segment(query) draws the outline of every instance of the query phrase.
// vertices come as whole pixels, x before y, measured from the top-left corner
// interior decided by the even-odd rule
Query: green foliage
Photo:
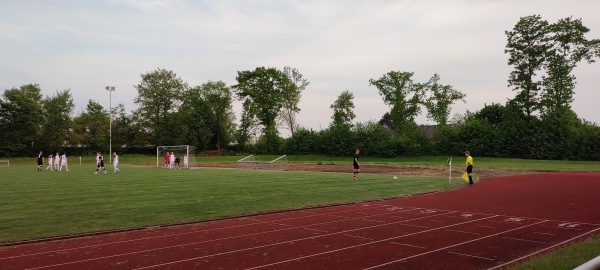
[[[338,97],[330,107],[333,111],[332,120],[333,120],[332,125],[351,125],[351,123],[356,116],[353,111],[355,107],[353,100],[355,95],[349,91],[345,89]]]
[[[428,96],[423,103],[427,109],[427,117],[435,122],[439,125],[444,125],[447,123],[451,108],[450,106],[456,101],[461,100],[464,102],[466,95],[453,88],[451,85],[442,85],[438,83],[440,79],[439,75],[435,74],[425,85],[426,92]]]
[[[276,149],[275,143],[278,137],[278,132],[276,126],[276,120],[284,104],[286,94],[290,88],[290,80],[285,73],[274,68],[257,67],[254,71],[239,71],[236,80],[238,84],[234,86],[237,95],[240,100],[250,100],[245,105],[252,108],[246,112],[255,114],[263,128],[263,133],[266,137],[268,146],[271,152]]]
[[[26,147],[36,145],[40,129],[44,119],[45,114],[43,113],[41,104],[42,100],[41,90],[38,84],[23,85],[19,88],[13,88],[4,92],[0,101],[0,156],[11,156],[22,152]]]
[[[414,118],[419,114],[421,110],[420,106],[423,102],[423,97],[425,92],[423,84],[415,83],[411,80],[414,73],[410,72],[405,72],[391,71],[376,80],[374,79],[369,79],[370,85],[376,86],[385,103],[391,107],[390,117],[394,128],[398,133],[403,134],[410,126],[414,122]]]
[[[547,50],[548,50],[550,45],[549,28],[549,23],[538,15],[534,15],[521,18],[512,31],[506,31],[507,41],[505,52],[509,54],[508,64],[514,66],[514,70],[510,74],[508,82],[518,93],[513,100],[526,114],[529,117],[539,109],[539,91],[541,88],[541,82],[537,80],[538,74],[543,69]]]
[[[95,149],[104,149],[103,146],[105,146],[109,136],[109,118],[108,114],[101,105],[93,100],[89,100],[85,111],[73,119],[74,125],[74,130],[77,135],[76,137],[72,138],[74,144],[80,145],[84,147],[89,147]]]
[[[188,87],[187,83],[185,82],[172,71],[158,68],[157,70],[141,75],[141,81],[135,87],[138,91],[138,96],[133,101],[140,106],[137,111],[137,115],[143,128],[147,129],[151,135],[151,144],[158,145],[167,145],[172,143],[181,133],[178,132],[177,127],[180,123],[173,114],[177,113],[183,96]]]
[[[296,119],[296,115],[300,112],[300,108],[298,107],[303,90],[305,90],[309,83],[297,69],[285,66],[283,72],[288,78],[289,84],[284,87],[283,100],[283,104],[282,109],[279,116],[280,121],[284,127],[290,130],[293,137],[298,127],[298,124]]]
[[[69,90],[65,90],[63,91],[57,91],[52,97],[47,97],[42,101],[42,105],[45,115],[46,115],[45,120],[42,126],[42,145],[57,148],[64,144],[72,127],[72,122],[71,115],[74,108],[73,100]]]
[[[292,135],[288,142],[287,147],[287,151],[289,154],[300,155],[317,153],[321,153],[322,143],[322,138],[318,132],[303,128],[299,128],[296,133]]]

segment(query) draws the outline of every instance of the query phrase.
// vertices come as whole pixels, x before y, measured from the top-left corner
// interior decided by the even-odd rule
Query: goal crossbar
[[[157,168],[160,167],[161,162],[160,161],[162,155],[165,151],[168,152],[176,152],[176,153],[179,158],[182,154],[188,156],[189,162],[191,164],[195,163],[195,146],[189,145],[173,145],[171,146],[157,146],[157,159],[156,164]]]
[[[283,155],[276,158],[270,161],[256,161],[254,155],[250,155],[237,161],[238,165],[245,164],[249,164],[252,169],[259,169],[260,165],[267,165],[267,169],[274,170],[276,169],[275,164],[279,164],[276,162],[282,162],[282,164],[283,168],[279,170],[289,170],[287,155]]]

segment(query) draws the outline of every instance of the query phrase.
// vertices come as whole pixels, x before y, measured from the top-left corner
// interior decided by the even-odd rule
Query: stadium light
[[[112,163],[112,92],[115,91],[115,87],[113,86],[106,86],[106,90],[109,91],[109,154],[108,152],[109,158],[109,163]]]

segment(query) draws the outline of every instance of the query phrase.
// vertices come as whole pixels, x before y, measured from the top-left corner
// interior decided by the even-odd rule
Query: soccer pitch
[[[107,175],[102,172],[96,175],[94,165],[70,165],[70,172],[36,171],[35,165],[29,166],[12,166],[0,168],[0,243],[76,234],[196,221],[264,212],[403,196],[420,193],[454,188],[463,184],[459,178],[449,183],[446,177],[403,177],[393,180],[392,175],[372,174],[361,174],[356,182],[352,180],[352,173],[333,173],[199,168],[187,170],[172,170],[142,166],[120,166],[121,172],[115,174],[109,167]]]

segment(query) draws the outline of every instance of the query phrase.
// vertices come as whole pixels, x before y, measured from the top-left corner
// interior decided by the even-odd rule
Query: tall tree
[[[156,144],[170,143],[173,134],[177,124],[172,114],[177,112],[183,96],[189,85],[185,82],[172,71],[158,68],[157,70],[141,75],[142,79],[139,84],[134,87],[138,90],[138,95],[133,101],[139,105],[138,114],[144,127],[150,130],[153,136],[151,143]]]
[[[355,107],[353,100],[355,95],[349,91],[345,89],[338,97],[330,107],[333,111],[332,119],[333,119],[332,126],[341,125],[346,125],[350,126],[352,121],[356,116],[353,111]]]
[[[249,99],[244,100],[242,113],[240,123],[236,132],[236,139],[238,144],[243,151],[247,150],[247,144],[249,140],[257,135],[257,131],[258,121],[256,118],[253,105]]]
[[[304,79],[302,74],[296,69],[285,66],[283,72],[286,75],[290,82],[285,88],[284,94],[283,105],[282,110],[279,117],[282,124],[290,130],[293,137],[298,126],[296,116],[300,112],[300,108],[298,106],[301,98],[302,92],[309,84],[308,80]]]
[[[28,146],[39,146],[34,143],[38,137],[39,133],[44,117],[41,106],[42,96],[40,87],[36,84],[27,84],[18,88],[14,88],[5,91],[0,99],[0,156],[7,156],[14,155],[21,152]]]
[[[411,80],[414,73],[410,72],[405,72],[391,71],[377,79],[369,79],[370,85],[374,85],[378,88],[379,92],[383,99],[384,103],[391,107],[390,116],[393,124],[396,131],[402,134],[414,123],[414,118],[420,113],[422,100],[424,93],[424,88],[423,84],[415,83]]]
[[[276,120],[284,103],[286,88],[291,83],[285,73],[274,68],[257,67],[254,71],[239,71],[236,79],[238,84],[234,86],[236,93],[240,100],[249,100],[249,106],[254,107],[252,111],[254,112],[261,125],[264,127],[263,132],[266,138],[268,150],[273,153],[278,135],[276,124]]]
[[[538,79],[540,75],[539,72],[543,69],[547,52],[550,48],[549,23],[538,15],[530,15],[532,16],[522,17],[514,27],[512,31],[506,31],[507,43],[505,53],[509,54],[508,64],[514,66],[514,70],[510,73],[508,81],[509,87],[512,86],[514,90],[518,92],[514,100],[515,104],[521,107],[528,117],[533,113],[539,109],[539,92],[541,88],[541,81]]]
[[[450,106],[456,101],[461,100],[464,102],[465,94],[455,89],[450,85],[443,85],[438,83],[440,79],[439,74],[434,74],[434,75],[425,86],[428,96],[425,100],[424,104],[428,111],[426,116],[440,125],[445,125],[448,120],[451,108]]]
[[[53,96],[45,98],[42,103],[46,118],[42,128],[43,140],[46,146],[56,148],[60,148],[65,142],[69,138],[69,134],[72,130],[72,120],[71,116],[74,108],[74,103],[71,94],[69,90],[65,90],[63,91],[57,91]]]
[[[549,26],[551,34],[552,46],[547,53],[547,62],[546,63],[547,75],[543,77],[544,90],[542,104],[544,108],[544,113],[558,112],[558,113],[570,110],[570,104],[573,100],[576,77],[572,73],[573,69],[582,61],[590,63],[595,62],[595,58],[600,56],[600,39],[588,40],[584,35],[591,30],[584,26],[581,19],[574,20],[570,17],[561,20]]]
[[[73,143],[97,150],[108,150],[109,134],[109,118],[108,113],[100,104],[93,100],[89,100],[85,110],[73,119],[74,124],[75,138],[72,138]]]

